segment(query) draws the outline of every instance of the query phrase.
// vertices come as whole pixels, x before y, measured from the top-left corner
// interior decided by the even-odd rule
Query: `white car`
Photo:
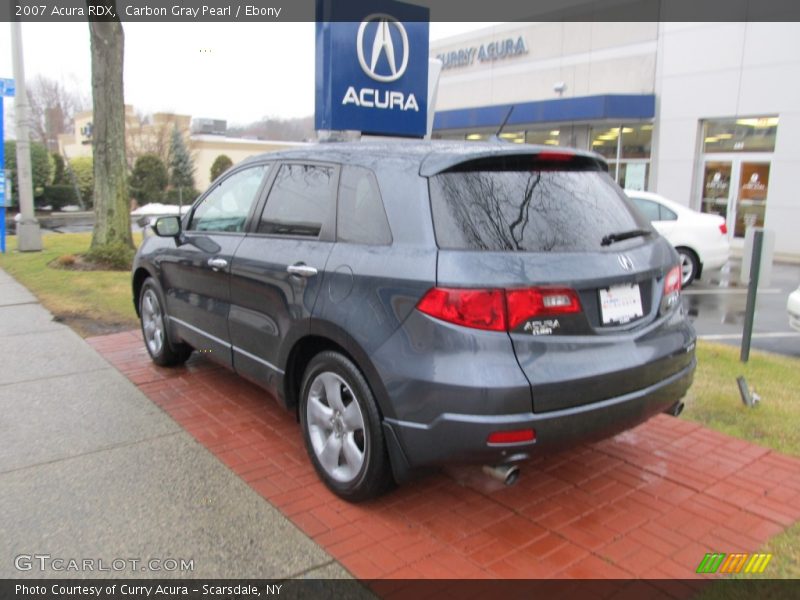
[[[799,288],[790,294],[787,301],[787,309],[789,317],[789,326],[800,332],[800,286]]]
[[[653,193],[637,191],[626,191],[626,193],[650,220],[655,229],[673,245],[680,255],[682,274],[682,286],[687,287],[706,270],[716,270],[725,265],[730,256],[730,246],[727,234],[727,227],[723,217],[699,212]]]

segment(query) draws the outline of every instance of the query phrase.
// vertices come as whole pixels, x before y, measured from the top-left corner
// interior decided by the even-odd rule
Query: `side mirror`
[[[177,236],[181,233],[181,224],[180,217],[176,216],[165,216],[157,219],[152,226],[156,234],[160,237],[168,237],[173,238]]]

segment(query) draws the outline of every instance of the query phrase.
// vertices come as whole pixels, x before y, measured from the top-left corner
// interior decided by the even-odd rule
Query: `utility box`
[[[759,278],[759,288],[770,285],[775,242],[775,236],[774,231],[759,227],[749,227],[746,231],[744,244],[740,277],[740,283],[746,285],[750,282],[750,278],[753,249],[756,231],[763,231],[763,242],[761,250],[761,254]]]

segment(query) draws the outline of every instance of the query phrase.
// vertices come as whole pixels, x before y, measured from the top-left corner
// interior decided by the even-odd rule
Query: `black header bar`
[[[436,22],[527,21],[664,22],[713,21],[741,22],[746,21],[800,21],[800,3],[796,0],[416,0],[410,3],[430,7],[430,20]],[[316,0],[87,0],[3,0],[0,4],[0,21],[45,22],[78,22],[92,20],[118,19],[123,22],[308,22],[316,20]],[[358,8],[355,13],[363,14],[363,5],[370,6],[370,0],[351,0]]]

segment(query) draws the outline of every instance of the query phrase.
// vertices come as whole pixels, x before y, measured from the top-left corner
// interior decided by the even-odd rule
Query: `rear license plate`
[[[643,316],[643,311],[639,284],[623,284],[599,290],[602,324],[623,324]]]

